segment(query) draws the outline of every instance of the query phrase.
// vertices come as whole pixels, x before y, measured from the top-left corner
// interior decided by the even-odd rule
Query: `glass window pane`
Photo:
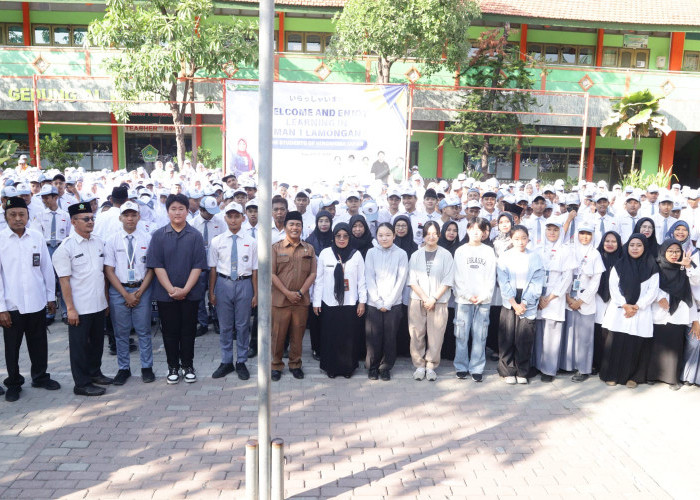
[[[302,41],[302,35],[300,34],[291,33],[287,35],[287,42],[286,51],[293,52],[303,52]]]
[[[16,25],[8,25],[8,44],[17,44],[19,45],[24,43],[24,37],[23,33],[22,26]]]
[[[51,43],[50,32],[49,27],[45,26],[38,26],[34,28],[34,43],[37,45],[47,45]]]
[[[564,46],[560,49],[561,59],[561,64],[576,64],[576,48],[569,46]]]
[[[321,36],[317,35],[308,34],[306,37],[306,52],[321,53]]]
[[[0,26],[0,44],[5,44],[4,29],[4,28],[1,24]]]
[[[682,69],[688,71],[698,71],[700,59],[700,53],[685,53],[683,63]]]
[[[54,45],[70,45],[70,32],[69,28],[65,27],[55,27],[53,33],[53,37]]]
[[[73,46],[83,46],[85,42],[86,38],[87,28],[85,27],[77,27],[73,29]]]
[[[324,38],[324,51],[327,50],[330,45],[331,41],[332,35],[328,34],[330,35],[326,35],[322,38]]]
[[[621,53],[620,60],[620,66],[623,67],[632,67],[632,53],[628,51],[624,51]]]
[[[555,63],[555,64],[559,62],[559,50],[558,46],[547,45],[545,51],[545,61],[548,63]]]
[[[527,55],[533,59],[539,62],[542,58],[542,46],[538,44],[528,44],[527,47]]]
[[[647,66],[647,53],[645,52],[641,52],[641,51],[636,53],[635,63],[635,67],[638,68],[646,68]]]
[[[617,66],[618,58],[618,53],[617,49],[604,48],[603,50],[602,65],[606,67],[613,67]]]
[[[594,49],[586,47],[581,47],[583,48],[579,48],[578,63],[580,65],[585,65],[590,66],[594,64]]]

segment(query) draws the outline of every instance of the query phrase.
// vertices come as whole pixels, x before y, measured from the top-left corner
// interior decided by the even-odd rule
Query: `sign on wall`
[[[274,86],[273,119],[273,175],[275,179],[311,183],[321,180],[334,181],[341,177],[355,179],[359,184],[375,178],[370,175],[373,164],[380,161],[392,165],[399,162],[403,167],[406,144],[408,88],[402,85],[367,85],[276,82]],[[258,83],[228,80],[226,91],[226,127],[227,171],[239,175],[257,170],[258,135]]]
[[[628,48],[647,48],[648,44],[648,35],[624,34],[623,37],[623,47]]]

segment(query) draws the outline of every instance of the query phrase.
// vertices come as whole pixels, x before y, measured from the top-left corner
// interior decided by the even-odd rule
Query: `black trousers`
[[[193,368],[194,349],[199,301],[182,300],[169,302],[158,301],[158,308],[162,326],[163,340],[168,366],[172,368]]]
[[[104,335],[105,311],[80,315],[78,327],[69,325],[69,345],[71,370],[76,387],[82,387],[91,383],[91,378],[101,374],[101,361],[104,345]]]
[[[320,353],[321,322],[321,315],[317,316],[313,311],[313,305],[309,305],[309,311],[308,318],[307,322],[310,334],[311,349],[317,353]]]
[[[498,334],[500,326],[500,322],[501,306],[490,306],[489,320],[490,318],[486,342],[486,347],[487,347],[497,354],[498,352]]]
[[[36,312],[23,314],[16,311],[9,311],[12,324],[10,328],[3,328],[3,332],[5,348],[5,357],[8,375],[4,382],[7,387],[21,387],[25,380],[19,369],[19,356],[22,340],[26,335],[27,347],[31,363],[31,371],[32,381],[36,383],[49,379],[49,375],[46,371],[48,354],[46,324],[46,313],[44,308]]]
[[[252,325],[250,331],[250,340],[249,344],[251,350],[252,348],[256,353],[258,350],[258,310],[257,306],[251,309],[251,313],[253,318],[252,321]]]
[[[528,377],[535,336],[535,320],[517,316],[513,310],[502,306],[500,317],[500,328],[498,334],[499,360],[498,365],[498,373],[504,377],[509,376]]]
[[[367,306],[366,311],[365,327],[366,341],[366,367],[370,369],[391,370],[395,364],[397,353],[397,334],[402,315],[402,306],[399,304],[384,312],[372,306]]]

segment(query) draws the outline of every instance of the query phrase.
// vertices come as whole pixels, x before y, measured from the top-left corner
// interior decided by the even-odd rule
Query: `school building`
[[[587,118],[542,115],[535,125],[538,134],[568,136],[562,138],[544,137],[531,139],[507,161],[494,162],[493,171],[500,179],[577,176],[585,123],[585,172],[588,179],[616,182],[631,166],[632,141],[600,136],[599,129],[609,109],[609,98],[644,89],[666,96],[662,107],[674,132],[665,137],[640,139],[636,157],[637,166],[648,172],[671,168],[682,182],[696,184],[700,168],[700,79],[700,19],[697,0],[556,0],[480,0],[482,16],[467,29],[474,41],[482,31],[510,24],[510,42],[519,48],[522,58],[539,63],[531,69],[537,90],[548,91],[542,108],[553,114],[582,114],[583,102],[588,102]],[[167,109],[137,107],[128,127],[118,127],[103,100],[110,94],[110,85],[100,63],[110,52],[83,46],[88,24],[104,15],[105,2],[58,1],[0,2],[0,138],[16,139],[22,152],[34,155],[34,76],[41,105],[41,134],[57,131],[70,140],[72,151],[83,153],[85,169],[134,168],[144,163],[140,151],[150,143],[164,160],[176,155],[175,136]],[[335,29],[331,18],[343,5],[345,0],[279,0],[276,4],[276,37],[275,78],[281,81],[366,83],[376,81],[376,60],[370,56],[358,56],[354,61],[327,65],[323,55]],[[453,114],[433,109],[415,109],[412,118],[412,130],[423,130],[411,134],[410,163],[419,165],[423,177],[455,177],[467,164],[477,162],[452,145],[438,146]],[[420,108],[438,108],[449,88],[464,85],[453,71],[443,71],[428,78],[420,74],[420,65],[410,61],[394,63],[391,82],[415,83],[414,102]],[[215,17],[224,20],[233,15],[257,17],[257,0],[215,1]],[[199,145],[220,156],[223,138],[219,127],[204,127],[190,130]],[[207,77],[253,79],[257,76],[255,69],[232,67]],[[195,123],[221,124],[221,112],[200,106]]]

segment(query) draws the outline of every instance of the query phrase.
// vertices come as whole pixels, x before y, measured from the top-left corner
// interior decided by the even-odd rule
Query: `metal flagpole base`
[[[245,465],[245,496],[246,500],[258,500],[258,441],[255,439],[249,439],[246,444]]]
[[[283,500],[284,496],[284,441],[280,438],[276,438],[272,440],[271,447],[271,500]]]

